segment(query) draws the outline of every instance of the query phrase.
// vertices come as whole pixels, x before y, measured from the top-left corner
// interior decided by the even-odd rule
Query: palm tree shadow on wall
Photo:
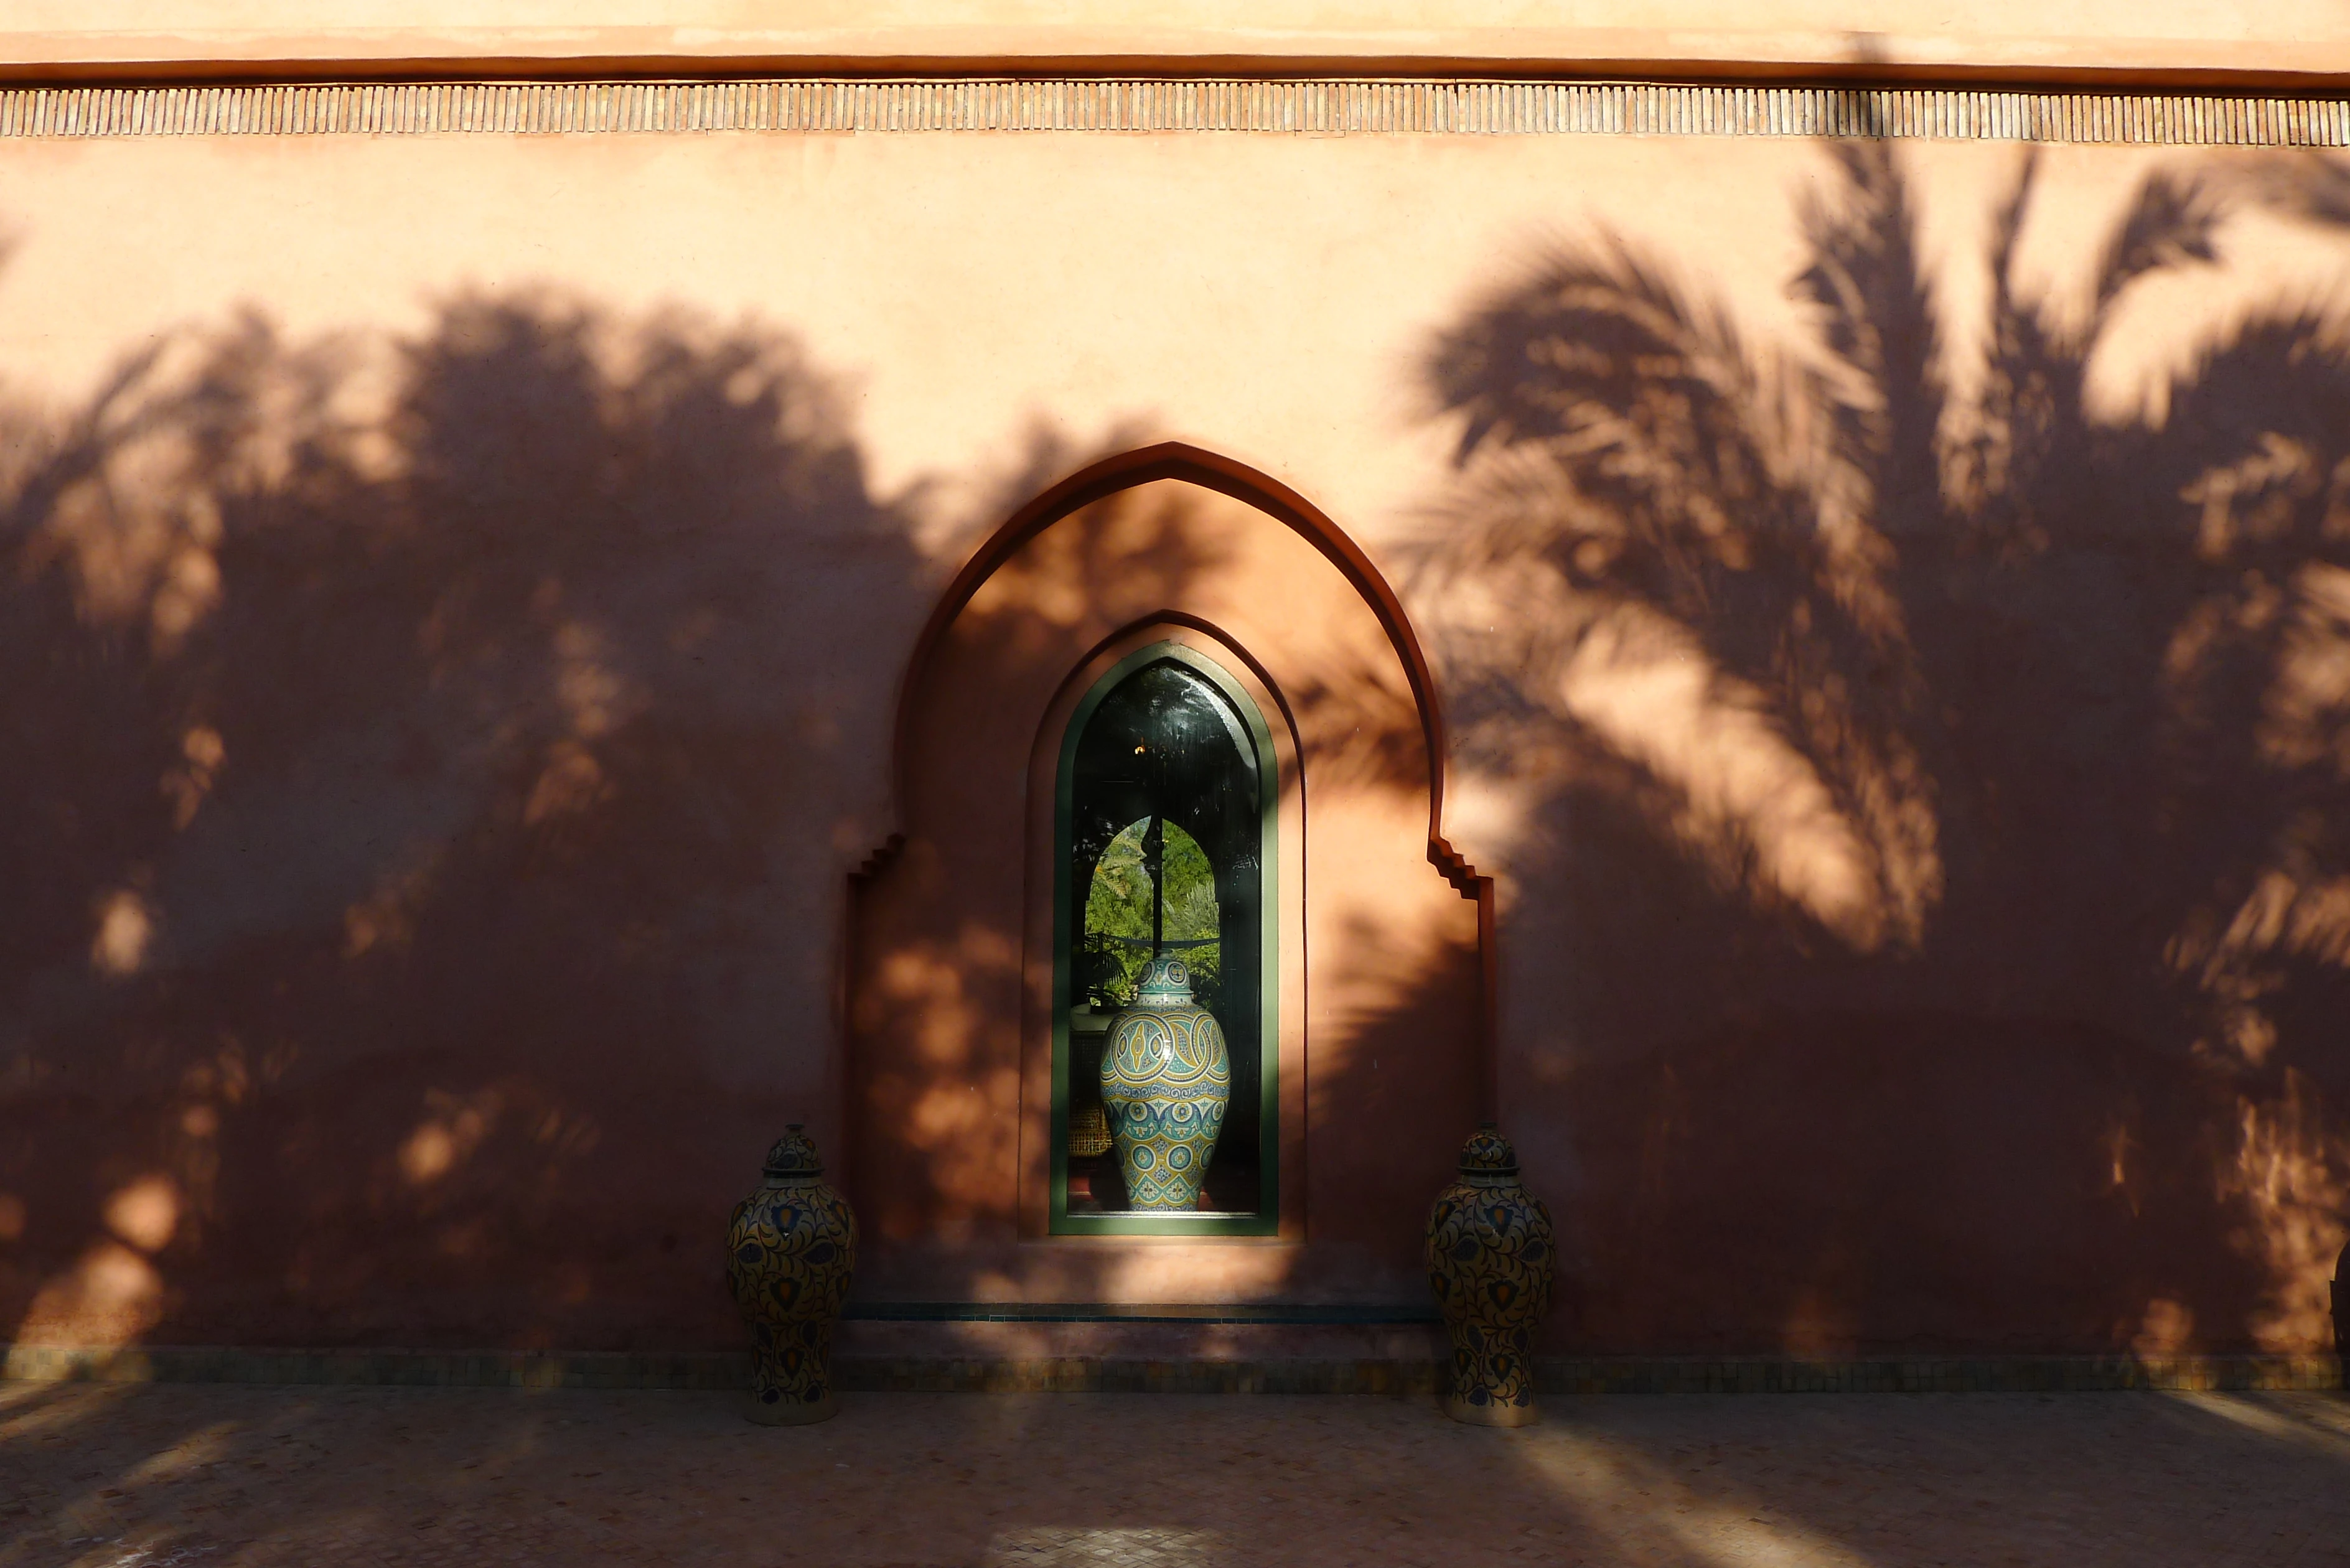
[[[1764,354],[1665,265],[1614,240],[1549,254],[1440,337],[1426,364],[1438,406],[1461,426],[1458,485],[1414,550],[1410,576],[1450,674],[1462,763],[1526,807],[1504,954],[1525,1050],[1511,1115],[1568,1130],[1553,1151],[1576,1251],[1564,1334],[1592,1347],[1851,1349],[1913,1343],[2050,1349],[2322,1348],[2326,1277],[2350,1206],[2340,1110],[2350,1087],[2350,350],[2337,321],[2287,303],[2251,312],[2168,386],[2167,416],[2099,423],[2084,402],[2088,367],[2137,288],[2228,265],[2229,224],[2252,212],[2340,228],[2350,175],[2320,160],[2213,160],[2161,167],[2143,182],[2098,259],[2090,309],[2077,328],[2014,281],[2040,166],[2027,154],[1990,228],[1987,361],[1970,396],[1953,391],[1908,180],[1890,142],[1829,144],[1830,180],[1800,215],[1808,259],[1793,288],[1816,336],[1804,350]]]
[[[671,315],[629,319],[550,295],[455,298],[413,339],[286,342],[260,319],[172,338],[127,363],[69,419],[13,413],[0,483],[0,664],[14,673],[1,762],[0,1217],[10,1232],[0,1308],[22,1338],[87,1342],[732,1345],[736,1334],[713,1237],[781,1122],[829,1107],[837,1085],[785,1082],[811,1054],[785,1037],[830,1029],[839,859],[874,836],[891,660],[931,592],[905,511],[874,497],[831,384],[780,332]]]

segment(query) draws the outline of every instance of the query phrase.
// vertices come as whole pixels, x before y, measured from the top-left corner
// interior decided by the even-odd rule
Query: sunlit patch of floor
[[[1565,1421],[1553,1421],[1547,1428],[1511,1436],[1510,1445],[1528,1471],[1542,1478],[1596,1536],[1600,1536],[1629,1561],[1651,1561],[1660,1548],[1671,1548],[1677,1560],[1694,1564],[1736,1564],[1764,1568],[1869,1568],[1870,1559],[1787,1517],[1756,1495],[1739,1490],[1725,1497],[1718,1487],[1693,1485],[1600,1434],[1585,1433]]]
[[[218,1548],[212,1546],[174,1546],[157,1549],[143,1547],[120,1547],[115,1543],[101,1543],[96,1557],[75,1559],[77,1563],[88,1562],[99,1568],[196,1568],[212,1557]],[[88,1542],[68,1542],[68,1546],[84,1545]]]
[[[1222,1532],[1181,1528],[1079,1528],[1034,1527],[998,1533],[983,1560],[985,1568],[1226,1568],[1242,1561]]]
[[[2231,1393],[2177,1393],[2157,1396],[2177,1406],[2226,1421],[2265,1437],[2333,1459],[2350,1459],[2350,1400],[2337,1403],[2294,1402],[2290,1404],[2257,1396]]]

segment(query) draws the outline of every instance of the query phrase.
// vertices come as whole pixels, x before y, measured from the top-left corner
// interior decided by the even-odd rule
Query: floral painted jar
[[[1510,1428],[1537,1421],[1531,1351],[1534,1332],[1548,1307],[1555,1261],[1554,1228],[1548,1210],[1521,1184],[1514,1147],[1487,1122],[1466,1143],[1460,1157],[1458,1179],[1440,1194],[1429,1218],[1425,1260],[1451,1345],[1451,1386],[1445,1407],[1453,1418],[1473,1424]]]
[[[1105,1041],[1100,1078],[1101,1096],[1132,1210],[1171,1211],[1194,1210],[1228,1108],[1232,1071],[1223,1032],[1211,1013],[1194,1001],[1188,965],[1180,956],[1154,957],[1142,971],[1135,1001],[1114,1018]]]
[[[2345,1245],[2336,1263],[2335,1277],[2331,1286],[2335,1352],[2342,1363],[2344,1387],[2350,1391],[2350,1243]]]
[[[855,1263],[857,1227],[849,1203],[825,1180],[816,1147],[797,1123],[768,1152],[762,1184],[735,1207],[729,1235],[728,1282],[754,1339],[749,1419],[764,1424],[806,1424],[827,1419],[838,1410],[830,1368],[831,1336],[848,1293]]]

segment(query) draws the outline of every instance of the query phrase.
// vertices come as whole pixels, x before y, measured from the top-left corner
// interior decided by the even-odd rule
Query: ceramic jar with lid
[[[728,1282],[753,1337],[749,1419],[764,1424],[804,1424],[827,1419],[838,1410],[830,1366],[832,1334],[848,1293],[855,1265],[857,1226],[848,1201],[822,1179],[822,1167],[814,1145],[797,1123],[768,1152],[762,1184],[734,1208],[729,1236]]]
[[[2334,1279],[2332,1282],[2332,1312],[2335,1332],[2335,1352],[2343,1365],[2343,1381],[2345,1389],[2350,1389],[2350,1245],[2345,1245],[2337,1262]]]
[[[1531,1353],[1534,1333],[1548,1306],[1555,1262],[1553,1223],[1545,1207],[1521,1184],[1514,1148],[1487,1122],[1467,1141],[1460,1157],[1457,1179],[1436,1199],[1426,1233],[1426,1262],[1451,1345],[1451,1384],[1445,1407],[1454,1418],[1472,1424],[1515,1427],[1537,1420]]]

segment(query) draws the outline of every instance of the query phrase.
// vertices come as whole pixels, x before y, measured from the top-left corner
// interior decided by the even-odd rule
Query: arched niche
[[[855,886],[847,978],[851,1183],[867,1236],[863,1290],[882,1298],[1105,1302],[1415,1300],[1424,1288],[1418,1248],[1426,1209],[1485,1098],[1483,884],[1439,837],[1440,733],[1423,662],[1388,587],[1333,524],[1272,481],[1188,448],[1159,448],[1095,466],[1024,509],[980,553],[941,601],[909,669],[897,729],[899,832]],[[1055,793],[1073,715],[1122,659],[1170,645],[1228,673],[1264,721],[1278,780],[1274,877],[1278,958],[1266,1071],[1278,1073],[1277,1222],[1266,1235],[1055,1234]]]

